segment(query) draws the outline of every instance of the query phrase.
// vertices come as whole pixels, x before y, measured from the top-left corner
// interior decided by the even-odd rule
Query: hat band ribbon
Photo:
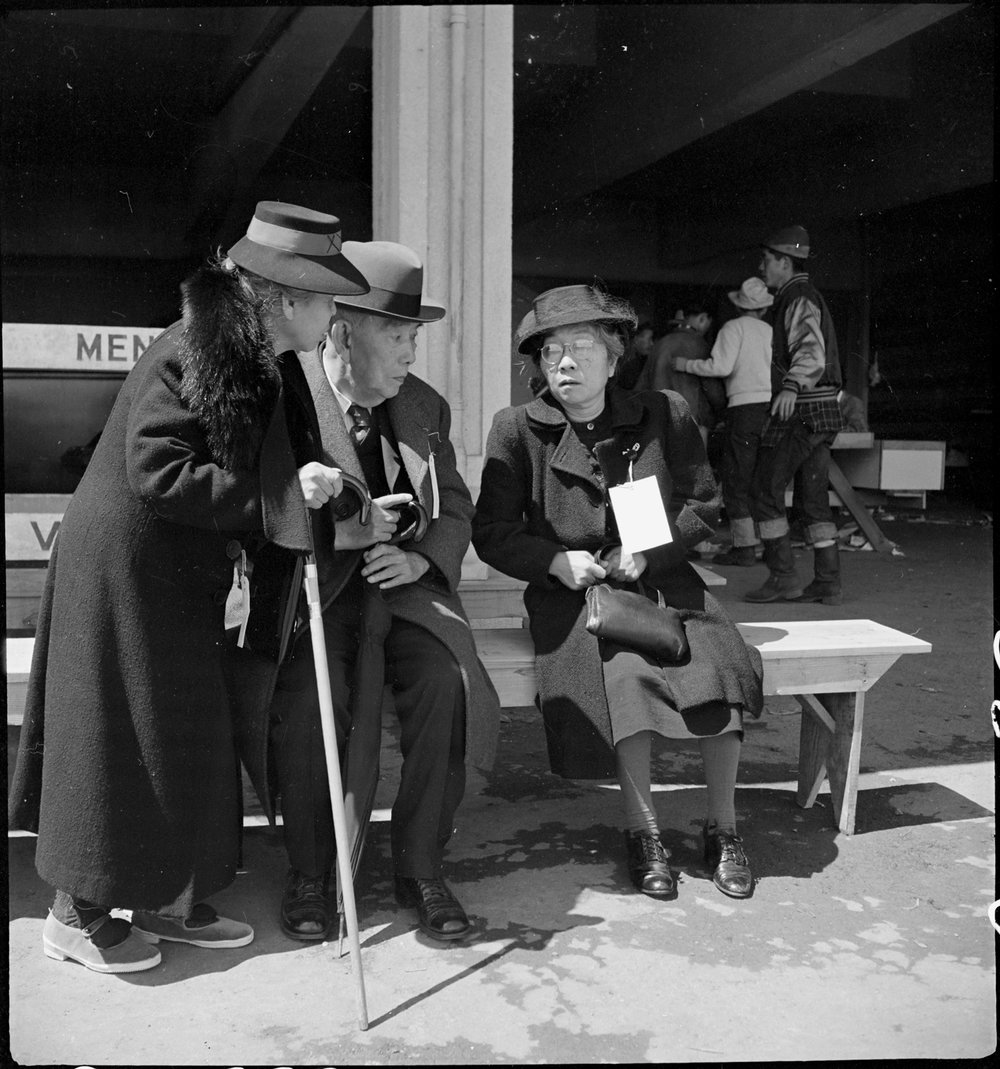
[[[309,256],[331,256],[341,253],[341,240],[339,232],[320,234],[308,233],[266,222],[254,217],[251,221],[246,234],[247,238],[255,243],[288,252]]]
[[[372,309],[405,317],[415,318],[420,316],[421,310],[422,295],[402,294],[396,291],[381,288],[373,285],[369,293],[360,298],[352,298],[360,304],[362,302]]]

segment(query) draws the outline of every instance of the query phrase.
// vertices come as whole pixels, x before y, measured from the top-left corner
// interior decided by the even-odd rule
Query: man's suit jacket
[[[382,592],[391,615],[425,628],[447,646],[460,668],[465,686],[466,708],[466,758],[477,767],[490,767],[495,756],[499,722],[499,702],[494,688],[477,655],[473,634],[458,595],[462,561],[470,543],[473,508],[470,493],[457,469],[455,453],[450,440],[451,410],[442,396],[427,383],[409,374],[397,396],[384,402],[391,427],[396,436],[401,461],[417,499],[432,516],[433,500],[430,458],[433,452],[439,499],[439,516],[431,521],[422,542],[410,548],[430,560],[432,567],[419,581]],[[324,461],[364,481],[364,473],[338,403],[316,352],[300,356],[300,362],[321,427]],[[362,550],[334,553],[338,573],[349,572],[362,565]],[[336,598],[324,607],[324,613],[337,612]]]

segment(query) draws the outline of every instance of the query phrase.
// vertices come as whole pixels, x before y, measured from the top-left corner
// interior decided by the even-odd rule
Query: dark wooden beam
[[[522,168],[514,202],[520,219],[533,218],[562,203],[608,185],[740,119],[757,112],[963,9],[967,4],[900,3],[877,5],[834,4],[716,5],[678,5],[665,8],[667,18],[701,20],[680,26],[671,48],[646,48],[641,65],[629,57],[609,62],[589,101],[582,101],[574,122],[535,126],[521,135],[516,154],[529,165]],[[712,63],[691,60],[700,50],[683,46],[694,34],[709,34],[715,26]],[[558,159],[559,167],[530,167],[530,160]]]
[[[364,7],[310,6],[296,9],[293,18],[281,11],[262,27],[258,45],[231,54],[231,63],[254,66],[229,96],[204,139],[205,148],[192,189],[192,211],[187,228],[188,244],[199,247],[215,235],[235,233],[245,222],[241,199],[254,186],[255,180],[309,100],[368,10]],[[229,216],[234,210],[240,211],[240,219]],[[331,144],[336,134],[331,126]]]

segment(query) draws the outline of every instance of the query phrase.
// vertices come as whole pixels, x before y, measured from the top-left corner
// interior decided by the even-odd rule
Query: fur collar
[[[183,304],[183,330],[179,348],[182,370],[181,397],[199,420],[215,462],[228,470],[254,468],[263,435],[272,414],[281,386],[278,358],[258,303],[236,274],[211,264],[204,266],[182,284]]]

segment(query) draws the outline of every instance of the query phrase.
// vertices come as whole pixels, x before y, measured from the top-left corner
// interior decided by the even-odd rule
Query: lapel
[[[561,429],[562,433],[549,462],[550,469],[570,474],[603,490],[603,486],[595,474],[591,455],[574,433],[564,412],[546,390],[526,406],[526,414],[529,422],[556,431]],[[635,397],[610,386],[606,394],[606,403],[610,406],[614,438],[597,446],[600,461],[608,485],[614,485],[624,480],[628,462],[622,457],[623,465],[616,464],[613,457],[622,450],[617,445],[631,445],[633,440],[638,441],[637,433],[643,421],[645,409]]]
[[[428,457],[432,449],[431,434],[436,435],[439,423],[436,414],[430,411],[419,396],[415,382],[408,376],[398,394],[385,402],[386,412],[397,440],[401,461],[419,502],[430,510],[432,504],[428,473],[429,469]],[[435,439],[433,448],[436,452],[442,444]]]
[[[361,464],[349,435],[342,411],[323,368],[321,350],[317,349],[308,353],[299,353],[298,357],[317,415],[325,463],[341,468],[345,472],[363,481],[364,476]]]
[[[635,395],[619,389],[611,388],[607,394],[612,416],[613,438],[596,444],[595,450],[605,478],[607,486],[616,486],[628,480],[630,458],[638,458],[644,432],[646,409]]]

